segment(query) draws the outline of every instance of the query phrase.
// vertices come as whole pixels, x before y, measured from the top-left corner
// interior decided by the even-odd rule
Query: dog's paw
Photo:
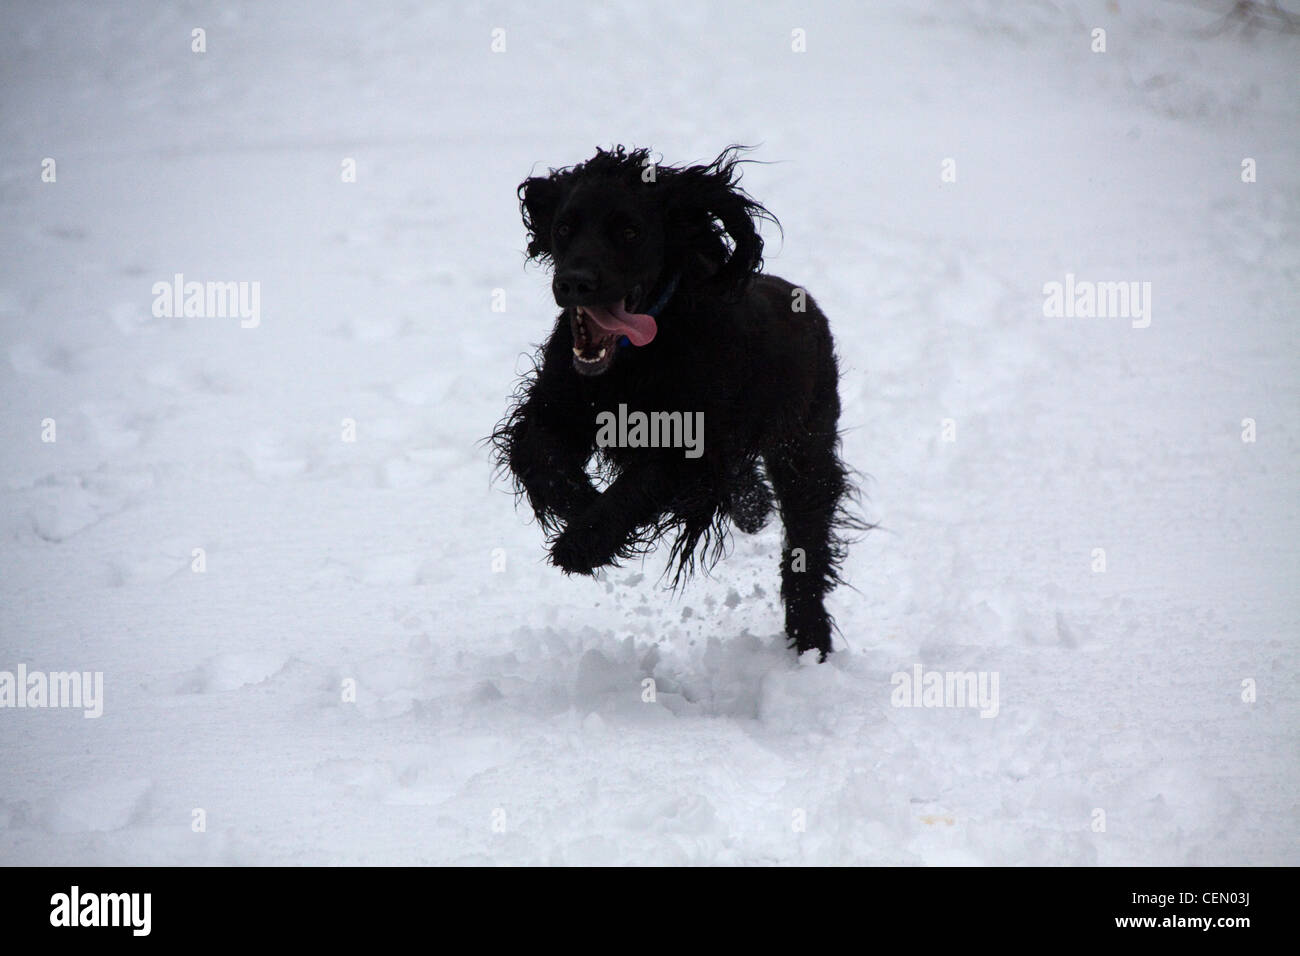
[[[752,535],[759,533],[767,524],[772,514],[773,504],[771,493],[762,486],[756,485],[746,490],[744,494],[734,499],[732,505],[732,515],[734,523],[742,532]]]
[[[757,534],[765,527],[772,513],[774,501],[772,489],[757,467],[751,464],[748,468],[732,479],[730,493],[730,512],[734,523],[738,529],[747,534]]]
[[[818,662],[825,662],[829,653],[833,650],[832,644],[830,618],[823,616],[811,616],[799,622],[794,621],[787,617],[786,631],[788,644],[799,655],[810,652],[816,652]]]
[[[616,549],[600,541],[598,535],[588,528],[577,528],[571,527],[558,536],[551,548],[550,559],[551,563],[568,574],[594,575],[599,568],[614,563]]]

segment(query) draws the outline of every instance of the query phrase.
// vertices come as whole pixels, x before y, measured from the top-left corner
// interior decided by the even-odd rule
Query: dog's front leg
[[[600,497],[585,468],[595,449],[596,427],[581,394],[572,367],[572,341],[567,334],[567,320],[562,313],[545,347],[541,364],[525,382],[521,398],[491,436],[498,463],[506,467],[545,531],[553,532],[591,506]]]
[[[541,421],[525,412],[517,424],[511,439],[508,466],[542,526],[551,529],[583,513],[600,497],[584,468],[589,452],[578,435],[554,432]]]
[[[655,521],[666,509],[670,484],[665,473],[653,464],[625,471],[580,514],[574,516],[551,546],[551,563],[570,574],[593,574],[598,568],[610,565],[631,554],[638,529]]]

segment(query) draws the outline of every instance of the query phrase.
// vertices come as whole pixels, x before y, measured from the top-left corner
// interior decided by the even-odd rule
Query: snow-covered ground
[[[73,709],[0,709],[0,861],[7,863],[465,863],[1298,864],[1300,494],[1300,161],[1300,37],[1214,24],[1229,2],[611,4],[5,3],[0,12],[0,670],[103,672],[102,718]],[[662,553],[596,581],[566,579],[545,563],[541,535],[497,483],[482,445],[553,314],[544,271],[524,265],[514,186],[532,170],[572,163],[613,142],[652,146],[669,162],[708,160],[729,142],[761,143],[744,183],[782,219],[785,239],[769,231],[769,269],[808,287],[830,316],[843,360],[845,457],[862,472],[876,531],[855,546],[832,606],[843,632],[827,666],[795,660],[780,635],[776,523],[676,596],[661,587]],[[1151,320],[1045,317],[1044,284],[1075,279],[1151,282]],[[893,675],[915,667],[998,677],[998,711],[892,706]],[[154,317],[154,282],[260,282],[260,320]]]

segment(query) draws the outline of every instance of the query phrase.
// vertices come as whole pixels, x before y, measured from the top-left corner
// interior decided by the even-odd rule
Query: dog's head
[[[518,188],[522,217],[528,233],[528,257],[554,265],[552,288],[556,303],[569,312],[574,341],[574,367],[584,375],[600,375],[612,365],[620,341],[625,338],[634,346],[645,346],[656,336],[658,314],[668,308],[672,296],[696,292],[732,298],[761,270],[763,242],[756,229],[756,219],[774,217],[738,187],[741,147],[729,147],[710,164],[686,167],[656,166],[647,150],[618,148],[598,151],[590,161],[525,180]]]

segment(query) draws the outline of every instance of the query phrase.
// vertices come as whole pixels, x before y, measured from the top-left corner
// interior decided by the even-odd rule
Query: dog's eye
[[[567,224],[561,224],[556,227],[554,231],[557,238],[567,238],[571,232],[571,227]]]
[[[624,229],[622,234],[625,241],[630,242],[634,242],[640,238],[640,231],[635,227],[629,226]]]

